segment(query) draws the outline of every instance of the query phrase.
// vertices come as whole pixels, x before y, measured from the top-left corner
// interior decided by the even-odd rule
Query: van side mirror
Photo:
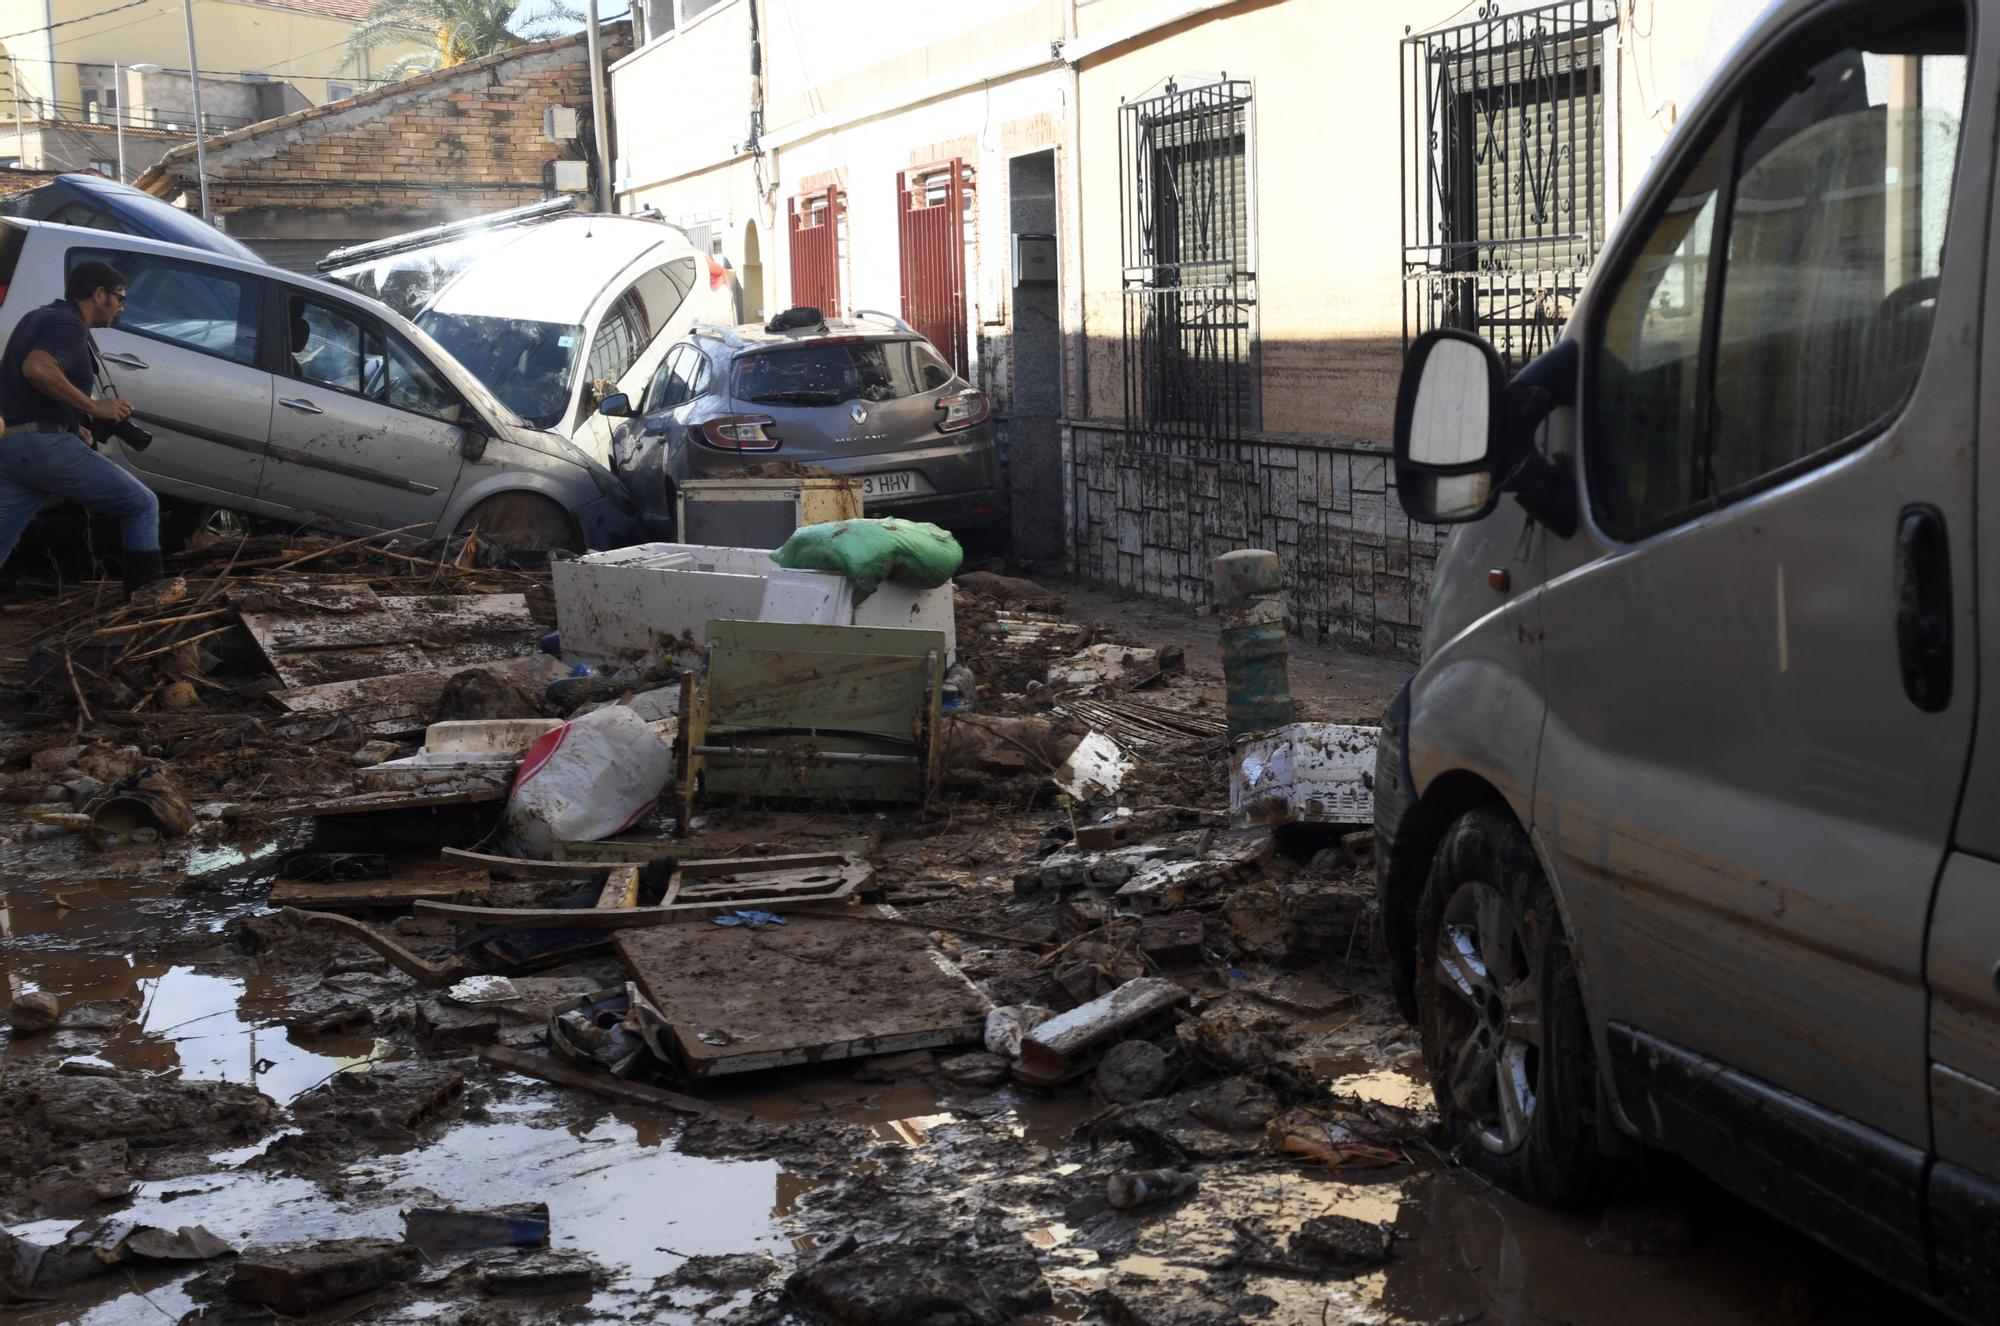
[[[604,397],[597,405],[597,414],[609,417],[630,417],[635,413],[628,394],[621,392],[615,392]]]
[[[1504,371],[1497,353],[1483,339],[1455,329],[1436,329],[1417,337],[1406,358],[1398,391],[1394,438],[1397,483],[1402,504],[1412,518],[1435,525],[1479,520],[1491,512],[1500,497],[1500,460],[1505,449],[1503,421]]]
[[[1536,430],[1558,406],[1575,404],[1579,351],[1576,341],[1564,340],[1529,364],[1509,384],[1497,352],[1482,339],[1455,329],[1437,329],[1419,336],[1409,351],[1399,387],[1394,438],[1397,484],[1404,509],[1413,519],[1432,524],[1470,523],[1490,515],[1503,493],[1512,492],[1527,512],[1561,538],[1574,534],[1580,516],[1577,489],[1569,467],[1552,464],[1539,453],[1534,442]]]

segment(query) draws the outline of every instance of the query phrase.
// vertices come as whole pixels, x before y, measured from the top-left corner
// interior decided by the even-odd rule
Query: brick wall
[[[1293,630],[1367,652],[1414,659],[1422,647],[1422,616],[1444,530],[1410,521],[1395,497],[1392,466],[1386,451],[1370,447],[1262,441],[1215,446],[1186,457],[1144,451],[1115,425],[1077,424],[1069,447],[1071,570],[1087,581],[1198,607],[1211,600],[1210,562],[1221,553],[1248,546],[1275,550],[1280,556]]]
[[[315,107],[209,140],[208,161],[212,207],[238,233],[274,233],[274,222],[286,215],[338,231],[343,217],[376,234],[391,233],[413,219],[456,217],[534,201],[549,195],[549,161],[587,156],[589,84],[585,43],[580,35],[518,48],[512,52],[410,79],[359,97]],[[543,136],[543,111],[557,104],[581,109],[583,143],[552,143]],[[143,186],[167,196],[193,188],[193,155],[179,151]],[[607,61],[624,53],[624,42],[607,42]]]

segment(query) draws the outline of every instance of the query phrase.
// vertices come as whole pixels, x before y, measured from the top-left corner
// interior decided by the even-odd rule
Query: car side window
[[[586,361],[586,383],[590,390],[593,403],[602,398],[636,361],[641,346],[633,320],[631,295],[629,291],[608,309],[595,337]]]
[[[953,369],[925,342],[910,342],[909,346],[916,375],[921,384],[918,390],[922,392],[935,391],[948,385],[956,375]]]
[[[1871,435],[1898,413],[1916,384],[1929,344],[1953,185],[1967,68],[1963,13],[1933,9],[1860,39],[1849,27],[1838,44],[1805,51],[1758,79],[1684,180],[1627,267],[1609,301],[1594,365],[1587,454],[1593,500],[1607,530],[1635,538],[1780,480],[1811,460]]]
[[[380,339],[362,320],[323,304],[295,297],[287,301],[291,362],[296,376],[306,381],[356,395],[364,395],[364,383],[370,376],[371,360],[375,361],[379,374]]]
[[[677,345],[671,349],[655,375],[642,408],[645,413],[674,408],[685,400],[684,380],[677,376],[677,369],[686,356],[696,353],[689,346]]]
[[[261,282],[254,276],[150,254],[94,249],[71,249],[66,258],[68,269],[90,259],[109,263],[126,277],[127,298],[115,328],[247,365],[255,363],[263,292]]]
[[[386,360],[386,403],[393,408],[423,415],[449,423],[463,422],[465,407],[455,390],[401,338],[392,335],[389,339]]]

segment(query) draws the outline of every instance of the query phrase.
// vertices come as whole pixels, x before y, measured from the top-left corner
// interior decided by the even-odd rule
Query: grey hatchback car
[[[671,349],[638,403],[621,393],[605,398],[599,412],[625,420],[613,435],[612,461],[655,538],[674,538],[673,493],[686,480],[730,477],[766,462],[787,461],[862,479],[867,513],[934,521],[964,538],[985,535],[1000,524],[999,472],[987,401],[923,338],[899,319],[864,311],[851,320],[828,320],[816,309],[795,307],[762,324],[698,328]]]

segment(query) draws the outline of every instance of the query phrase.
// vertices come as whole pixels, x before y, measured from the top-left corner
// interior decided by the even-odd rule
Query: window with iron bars
[[[1142,438],[1177,451],[1194,439],[1236,440],[1257,424],[1258,394],[1255,336],[1256,278],[1250,83],[1225,78],[1187,88],[1169,80],[1161,94],[1120,105],[1121,198],[1125,412],[1128,426]]]
[[[1455,326],[1491,341],[1510,368],[1517,368],[1554,343],[1604,238],[1607,147],[1602,33],[1617,26],[1615,0],[1565,0],[1511,14],[1485,4],[1472,22],[1404,39],[1401,88],[1406,157],[1403,214],[1406,339],[1434,326]]]

